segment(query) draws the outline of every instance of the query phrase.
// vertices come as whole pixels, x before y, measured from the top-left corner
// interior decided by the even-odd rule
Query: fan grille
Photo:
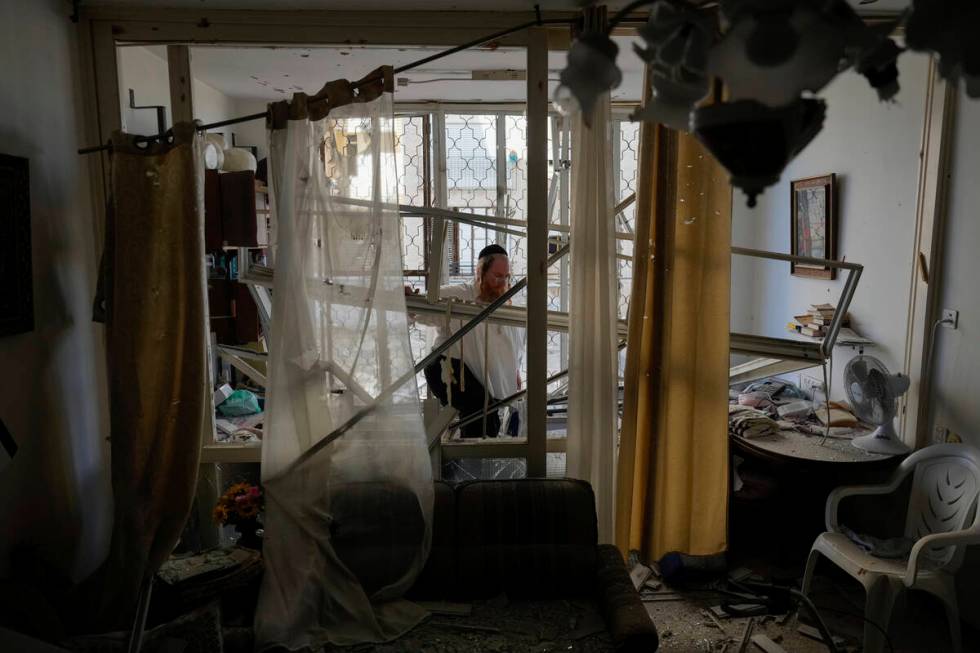
[[[883,363],[874,357],[861,355],[851,360],[845,370],[845,391],[857,417],[866,423],[880,425],[891,419],[895,412],[895,398],[888,381],[890,373]]]

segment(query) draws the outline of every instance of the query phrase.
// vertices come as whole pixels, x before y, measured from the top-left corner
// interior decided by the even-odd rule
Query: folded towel
[[[779,425],[764,412],[747,406],[729,404],[729,433],[744,438],[756,438],[774,435],[779,433]]]
[[[912,538],[902,537],[883,539],[865,534],[859,534],[844,525],[840,527],[841,532],[857,546],[875,557],[886,559],[907,559],[915,542]]]

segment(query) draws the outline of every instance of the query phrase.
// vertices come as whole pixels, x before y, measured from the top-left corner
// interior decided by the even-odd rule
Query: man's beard
[[[494,288],[487,286],[481,286],[479,299],[482,301],[493,302],[506,292],[506,286],[502,286]]]

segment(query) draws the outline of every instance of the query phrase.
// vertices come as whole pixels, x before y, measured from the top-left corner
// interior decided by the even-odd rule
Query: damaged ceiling
[[[381,65],[401,66],[442,50],[431,47],[336,46],[330,47],[239,47],[193,46],[191,50],[192,71],[196,78],[232,98],[265,102],[286,99],[299,90],[311,94],[318,91],[326,80],[341,78],[357,80]],[[395,97],[398,102],[438,101],[524,102],[527,84],[522,78],[526,65],[525,51],[520,48],[483,48],[465,51],[398,75]],[[623,72],[623,83],[612,93],[615,101],[635,101],[640,99],[643,75],[642,63],[632,50],[632,37],[615,37],[620,49],[619,59]],[[560,51],[549,54],[550,85],[552,92],[557,85],[559,72],[565,65],[565,53]],[[148,46],[149,50],[166,61],[166,46]],[[513,80],[473,80],[474,75],[487,77],[516,76]]]
[[[358,79],[380,65],[401,66],[436,52],[441,48],[368,46],[284,47],[253,47],[245,48],[193,46],[192,65],[194,76],[231,98],[266,102],[284,99],[301,90],[307,93],[316,93],[326,80],[339,78]],[[526,85],[521,76],[526,64],[524,51],[516,48],[482,48],[463,52],[400,75],[395,97],[398,102],[438,101],[461,102],[521,102],[525,101]],[[267,0],[134,0],[90,0],[85,4],[159,8],[161,4],[174,8],[197,9],[355,10],[374,11],[394,10],[459,11],[530,11],[534,3],[527,0],[498,0],[491,4],[468,0],[284,0],[272,6]],[[621,52],[618,61],[623,74],[623,83],[613,91],[613,101],[639,101],[642,93],[642,63],[632,50],[632,37],[616,37]],[[906,7],[910,0],[848,0],[863,13],[893,13]],[[565,52],[553,52],[549,57],[550,91],[557,86],[559,73],[565,66]],[[575,10],[586,4],[581,0],[541,0],[540,5],[543,11]],[[148,49],[162,59],[166,60],[166,48],[152,45]],[[613,10],[627,2],[614,1],[606,3]],[[474,72],[490,77],[495,79],[474,80]]]
[[[403,11],[419,10],[438,11],[531,11],[536,3],[545,11],[561,11],[576,10],[589,3],[579,0],[496,0],[491,3],[473,0],[282,0],[273,4],[266,0],[164,0],[88,0],[84,3],[89,6],[106,5],[137,7],[162,7],[202,9],[309,10],[349,10],[372,11],[396,10]],[[910,5],[910,0],[848,0],[863,13],[885,13],[901,11]],[[623,0],[612,0],[604,3],[613,10],[628,4]]]

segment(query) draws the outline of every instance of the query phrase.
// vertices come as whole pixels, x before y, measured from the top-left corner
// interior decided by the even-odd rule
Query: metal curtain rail
[[[408,313],[425,314],[444,318],[449,302],[444,299],[434,302],[430,302],[425,295],[413,295],[406,295]],[[497,324],[522,328],[527,324],[527,311],[525,306],[506,306],[500,308],[492,315],[488,317],[486,321]],[[569,313],[562,311],[547,310],[547,327],[549,331],[568,332],[569,328]],[[482,307],[474,303],[454,301],[453,306],[453,318],[463,320],[469,319],[478,315]],[[618,319],[616,325],[618,337],[625,337],[627,333],[627,320]]]
[[[372,403],[362,408],[343,424],[317,442],[301,455],[282,472],[281,477],[291,473],[303,463],[313,457],[331,443],[345,434],[354,426],[377,409],[382,402],[429,365],[437,360],[440,356],[498,308],[504,305],[527,285],[527,277],[524,277],[494,302],[486,306],[481,313],[465,324],[415,365],[414,369],[401,376],[379,393]],[[546,260],[546,265],[549,266],[566,254],[569,248],[567,244]]]
[[[799,264],[848,270],[848,275],[834,314],[825,336],[819,347],[819,352],[824,360],[830,357],[841,327],[863,272],[863,265],[855,263],[810,257],[806,257],[739,247],[731,247],[731,253],[756,258],[785,261]],[[788,345],[793,348],[792,341],[768,338],[743,336],[739,334],[743,338],[759,341],[769,341],[769,345],[774,345],[775,349],[771,349],[767,354],[777,353]],[[799,358],[790,352],[787,358]]]
[[[520,236],[525,234],[507,230],[506,226],[526,228],[528,224],[527,220],[522,220],[489,215],[485,216],[476,214],[432,207],[419,207],[408,205],[399,205],[398,210],[402,216],[421,217],[427,219],[441,219],[452,220],[471,225]],[[570,233],[570,225],[548,222],[548,230],[562,233]],[[614,215],[620,215],[632,202],[635,194],[622,202],[614,208]],[[615,239],[630,241],[634,240],[634,233],[616,231]],[[358,205],[362,204],[369,205],[370,201],[343,199],[342,203]]]
[[[541,19],[540,14],[540,8],[535,4],[536,19],[445,50],[393,69],[395,75],[471,48],[480,46],[517,32],[523,31],[533,27],[552,24],[557,25],[561,24],[572,25],[578,20],[577,18],[559,19]],[[200,131],[267,118],[268,111],[257,113],[207,124],[198,125],[196,130]],[[78,154],[86,154],[113,149],[110,143],[102,145],[86,147],[78,149]],[[135,141],[139,143],[165,139],[169,135],[169,131],[153,135],[136,137]],[[355,88],[376,80],[376,76],[361,80],[351,86]]]

